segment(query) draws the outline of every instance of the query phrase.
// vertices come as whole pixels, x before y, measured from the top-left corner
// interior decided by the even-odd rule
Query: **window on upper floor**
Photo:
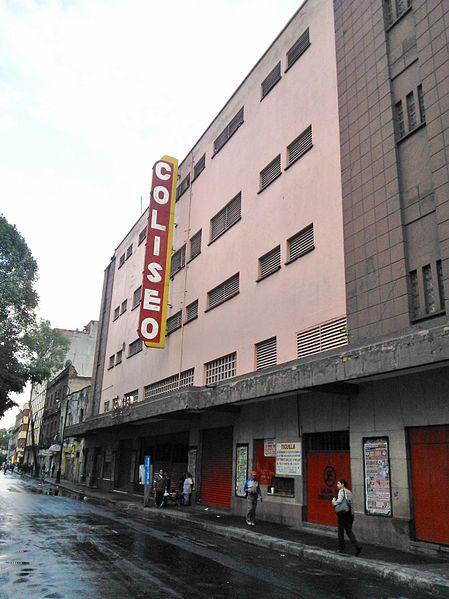
[[[192,260],[196,257],[201,253],[202,230],[199,230],[197,233],[190,238],[190,260]]]
[[[395,112],[396,130],[398,139],[402,138],[405,134],[405,127],[404,114],[403,110],[402,101],[400,101],[395,104]]]
[[[126,253],[126,259],[125,257],[126,261],[132,254],[133,249],[133,245],[132,244],[127,248]]]
[[[415,100],[413,91],[412,93],[407,94],[406,99],[407,113],[409,130],[414,129],[417,125],[417,118]]]
[[[109,362],[108,369],[110,369],[114,367],[115,361],[115,355],[113,355],[109,357]]]
[[[241,193],[238,193],[224,208],[211,219],[210,224],[210,243],[214,241],[233,225],[241,219]]]
[[[109,400],[104,402],[104,412],[108,412],[110,409],[110,404]]]
[[[279,155],[271,161],[260,173],[259,192],[263,190],[267,187],[276,179],[281,175],[281,156]]]
[[[138,245],[140,246],[141,243],[146,239],[147,233],[147,229],[146,227],[140,232],[138,240]]]
[[[218,153],[221,149],[244,122],[244,108],[242,107],[232,119],[220,134],[214,141],[214,154]]]
[[[256,355],[256,370],[263,369],[277,364],[277,340],[275,336],[271,338],[263,341],[255,345]]]
[[[181,182],[177,187],[176,194],[176,201],[178,201],[181,196],[189,189],[190,185],[190,174],[188,174]]]
[[[205,384],[207,385],[211,384],[234,377],[236,374],[236,362],[237,356],[236,351],[230,354],[209,362],[205,364]]]
[[[172,317],[167,318],[166,325],[166,334],[169,335],[176,330],[182,327],[182,313],[183,312],[179,311],[178,312],[171,316]]]
[[[217,306],[230,299],[239,293],[239,273],[237,273],[210,291],[208,293],[208,302],[207,311]]]
[[[193,180],[195,180],[205,168],[205,154],[203,154],[203,156],[194,164],[193,171]]]
[[[117,320],[119,318],[120,314],[120,306],[119,306],[115,308],[114,311],[113,321]]]
[[[195,300],[195,301],[186,306],[186,312],[185,323],[187,323],[197,318],[198,316],[198,308],[199,304],[198,300]]]
[[[130,344],[129,345],[128,357],[131,357],[139,352],[143,349],[143,343],[141,339],[136,339],[135,341]]]
[[[289,167],[305,154],[307,151],[313,147],[312,136],[312,126],[310,125],[287,147],[287,168]]]
[[[145,400],[166,393],[174,391],[178,389],[193,386],[194,378],[194,368],[190,369],[166,378],[148,385],[144,388],[144,396]]]
[[[123,352],[124,351],[120,350],[116,353],[115,360],[115,365],[117,365],[121,363],[122,361],[122,356]]]
[[[125,253],[124,253],[120,256],[119,261],[118,269],[119,268],[121,268],[125,262]]]
[[[259,264],[258,281],[259,281],[278,271],[281,267],[281,252],[280,245],[275,248],[260,258],[259,259]]]
[[[281,78],[281,62],[279,62],[272,70],[264,80],[261,85],[261,99],[263,99],[274,87]]]
[[[287,240],[287,263],[291,262],[313,250],[315,248],[314,241],[314,236],[313,223]]]
[[[309,29],[306,29],[304,32],[287,53],[287,70],[291,68],[296,61],[301,57],[310,45]]]
[[[135,309],[138,305],[139,307],[141,300],[141,296],[142,288],[141,286],[135,290],[133,294],[133,298],[132,309]]]
[[[123,406],[128,406],[133,403],[137,402],[139,400],[138,391],[139,390],[134,390],[132,391],[124,394],[123,399]]]
[[[178,272],[185,266],[186,250],[186,244],[185,244],[172,255],[171,263],[170,276],[172,277]]]
[[[405,117],[402,99],[395,103],[395,114],[396,136],[397,141],[402,141],[400,140],[425,124],[425,109],[422,85],[418,85],[416,89],[412,91],[405,96],[405,103],[407,120]]]
[[[314,327],[307,329],[297,333],[297,357],[300,358],[318,353],[348,344],[348,333],[346,316],[319,324]]]
[[[409,274],[412,317],[414,320],[423,319],[430,316],[443,313],[445,311],[444,296],[444,288],[442,266],[441,260],[437,260],[436,262],[422,266],[421,268],[413,270]]]
[[[385,23],[387,28],[400,18],[404,14],[405,14],[412,4],[412,0],[384,0],[384,13]]]
[[[127,309],[127,300],[124,300],[121,305],[120,312],[120,314],[123,314]]]

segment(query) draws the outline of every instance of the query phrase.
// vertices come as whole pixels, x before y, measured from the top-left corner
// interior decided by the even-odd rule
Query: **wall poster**
[[[238,497],[245,497],[244,487],[248,474],[248,444],[237,444],[236,449],[236,458],[235,481],[235,492]]]
[[[365,505],[366,513],[373,515],[392,516],[391,486],[390,481],[390,467],[388,437],[382,438],[374,438],[364,439],[364,462],[365,484]]]
[[[300,476],[302,473],[302,450],[300,441],[294,442],[276,443],[276,476],[290,475],[291,476]]]

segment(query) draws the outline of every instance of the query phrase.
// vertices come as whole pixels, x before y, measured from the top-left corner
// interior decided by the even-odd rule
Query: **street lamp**
[[[69,405],[69,401],[68,397],[70,394],[70,388],[66,383],[63,387],[63,397],[60,403],[62,405],[63,399],[67,398],[62,430],[60,443],[59,458],[58,465],[58,469],[56,477],[56,483],[60,483],[61,477],[62,457],[62,453],[64,441],[64,435],[65,431],[68,412]],[[65,396],[64,391],[66,391]]]

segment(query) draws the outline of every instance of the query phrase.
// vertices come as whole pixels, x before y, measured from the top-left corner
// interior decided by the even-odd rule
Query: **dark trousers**
[[[163,507],[164,503],[164,491],[162,490],[160,491],[156,490],[155,493],[155,502],[157,507]]]
[[[358,548],[359,544],[352,530],[353,520],[354,522],[354,516],[349,512],[344,513],[337,513],[338,521],[338,545],[340,550],[344,550],[345,546],[345,542],[344,533],[346,533],[351,542],[354,547]]]

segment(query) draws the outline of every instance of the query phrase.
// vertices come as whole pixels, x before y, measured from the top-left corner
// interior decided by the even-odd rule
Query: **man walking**
[[[164,475],[164,470],[161,468],[154,478],[153,482],[153,486],[155,493],[155,501],[156,507],[164,507],[164,493],[166,489],[166,478]]]
[[[257,480],[257,475],[256,471],[251,471],[249,477],[246,481],[244,487],[244,492],[246,493],[247,501],[247,512],[246,521],[247,525],[251,526],[255,526],[255,518],[257,503],[258,499],[262,500],[261,492],[259,484]]]

